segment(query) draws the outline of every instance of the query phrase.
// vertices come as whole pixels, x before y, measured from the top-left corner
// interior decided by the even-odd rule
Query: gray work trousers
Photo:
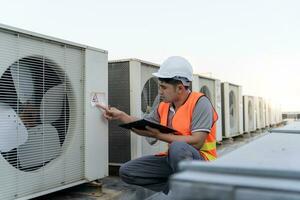
[[[184,142],[172,142],[169,147],[168,156],[157,156],[153,155],[145,156],[129,161],[125,163],[120,167],[119,174],[123,181],[129,184],[138,185],[157,192],[162,191],[167,194],[169,189],[168,186],[168,177],[172,174],[178,172],[178,163],[183,160],[203,160],[199,153],[197,149],[190,145]]]

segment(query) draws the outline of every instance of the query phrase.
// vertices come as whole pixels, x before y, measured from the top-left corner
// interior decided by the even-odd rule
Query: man
[[[168,152],[163,152],[156,155],[145,156],[128,162],[121,166],[119,173],[122,180],[130,184],[142,186],[155,191],[159,191],[168,192],[168,177],[172,174],[178,171],[178,163],[183,160],[214,160],[216,157],[216,130],[215,123],[217,119],[217,115],[208,98],[201,93],[190,91],[189,87],[192,81],[193,73],[192,67],[188,61],[181,57],[175,56],[167,59],[161,66],[157,73],[153,73],[159,80],[159,92],[162,102],[157,105],[150,113],[143,118],[156,122],[179,131],[175,134],[167,134],[159,132],[159,130],[147,126],[147,130],[142,130],[132,129],[136,134],[154,138],[169,143],[169,147]],[[109,120],[119,120],[124,123],[129,123],[138,119],[131,116],[113,107],[100,107],[105,110],[104,117]]]

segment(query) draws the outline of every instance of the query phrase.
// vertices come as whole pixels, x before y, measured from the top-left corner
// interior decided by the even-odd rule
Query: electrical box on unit
[[[237,85],[226,82],[222,83],[221,82],[221,86],[222,108],[222,128],[223,138],[230,138],[239,135],[243,134],[243,109],[242,90],[242,86]]]
[[[149,62],[136,59],[129,59],[125,60],[109,61],[109,104],[116,107],[133,116],[139,118],[143,118],[143,116],[151,111],[153,105],[158,105],[159,101],[158,92],[158,79],[151,74],[155,72],[159,69],[159,65],[154,64]],[[114,121],[109,123],[109,159],[110,165],[119,165],[132,159],[145,155],[152,155],[159,152],[167,150],[167,144],[161,141],[157,141],[150,138],[142,137],[130,132],[131,131],[119,127],[120,122]]]
[[[244,95],[243,98],[243,108],[244,130],[245,133],[249,133],[255,131],[256,129],[256,120],[255,103],[255,97],[251,96]]]
[[[221,103],[221,84],[220,80],[207,77],[199,75],[195,75],[193,76],[192,89],[194,91],[204,93],[210,100],[214,108],[218,114],[217,128],[217,132],[216,137],[217,141],[221,141],[222,139],[222,122]]]
[[[286,200],[295,200],[300,199],[300,163],[298,158],[300,149],[299,142],[300,134],[289,134],[283,131],[267,134],[245,145],[234,151],[223,156],[212,162],[187,161],[180,163],[180,172],[171,177],[170,186],[171,195],[169,199],[191,200],[195,199],[234,200],[243,200],[262,199],[271,200],[275,199]]]
[[[106,121],[100,119],[100,113],[98,109],[91,107],[90,101],[92,92],[100,92],[107,98],[108,87],[107,82],[108,67],[106,51],[38,34],[0,24],[0,178],[0,199],[28,199],[93,180],[101,178],[108,175],[108,126]]]

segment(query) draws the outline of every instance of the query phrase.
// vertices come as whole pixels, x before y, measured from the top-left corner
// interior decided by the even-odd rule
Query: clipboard
[[[135,128],[141,130],[146,130],[146,128],[144,127],[148,126],[152,128],[158,129],[161,133],[173,133],[177,132],[177,131],[168,127],[161,125],[157,123],[156,123],[143,119],[132,122],[118,125],[123,128],[130,129]]]

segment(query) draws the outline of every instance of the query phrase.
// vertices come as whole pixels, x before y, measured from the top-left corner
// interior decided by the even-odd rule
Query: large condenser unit
[[[241,86],[226,82],[225,82],[221,84],[222,109],[222,128],[223,138],[230,138],[239,135],[243,134],[243,109],[242,90],[242,86]]]
[[[257,129],[261,129],[265,128],[265,110],[264,99],[261,97],[256,97],[256,119]]]
[[[109,61],[109,104],[120,109],[133,116],[141,119],[145,114],[150,112],[153,106],[157,105],[160,101],[158,95],[158,79],[151,74],[155,72],[159,69],[159,65],[152,63],[136,59],[128,59],[124,60]],[[132,159],[145,155],[153,155],[156,153],[167,150],[167,143],[158,140],[154,140],[153,138],[142,137],[126,129],[119,127],[120,122],[116,121],[109,122],[109,162],[111,166],[117,166]]]
[[[221,141],[222,139],[222,122],[221,103],[221,84],[220,80],[207,77],[199,75],[194,75],[192,85],[192,90],[197,92],[201,92],[205,94],[210,100],[213,106],[218,114],[217,128],[217,132],[216,137],[217,141]]]
[[[245,133],[249,133],[255,131],[256,129],[256,119],[255,102],[255,97],[251,96],[244,95],[243,98],[243,108],[244,130]]]
[[[107,52],[102,50],[38,34],[0,24],[0,178],[0,199],[28,199],[90,181],[101,178],[108,175],[108,126],[106,120],[100,118],[100,111],[90,105],[90,97],[93,92],[97,92],[107,95],[108,88],[107,81],[108,68],[107,59]]]

